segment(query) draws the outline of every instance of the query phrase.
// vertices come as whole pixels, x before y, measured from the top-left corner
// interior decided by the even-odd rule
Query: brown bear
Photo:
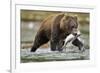
[[[71,16],[67,16],[63,13],[57,13],[59,14],[51,15],[42,21],[41,25],[38,31],[37,32],[36,36],[35,37],[34,43],[31,49],[31,52],[35,52],[37,49],[38,48],[42,45],[48,42],[49,40],[50,42],[50,47],[52,51],[57,51],[55,50],[62,51],[62,47],[64,44],[64,39],[70,34],[76,35],[77,34],[78,22],[76,15],[75,17]],[[75,39],[72,43],[73,44],[79,48],[80,50],[83,45],[76,37],[76,41]]]

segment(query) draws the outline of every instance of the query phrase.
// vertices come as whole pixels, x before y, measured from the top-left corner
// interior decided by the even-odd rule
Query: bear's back
[[[64,15],[63,13],[59,13],[57,14],[53,14],[44,19],[40,24],[41,26],[40,25],[40,30],[45,30],[43,29],[47,30],[51,30],[52,26],[56,25],[60,25],[58,23]],[[60,17],[60,18],[59,19],[59,17]]]
[[[51,15],[49,16],[43,20],[40,24],[41,26],[40,25],[40,30],[44,29],[47,30],[48,28],[48,31],[51,27],[51,24],[55,15]]]

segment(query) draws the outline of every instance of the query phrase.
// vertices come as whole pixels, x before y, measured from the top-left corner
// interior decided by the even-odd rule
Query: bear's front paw
[[[57,50],[60,52],[62,52],[64,50],[61,48]]]
[[[56,51],[56,49],[52,48],[51,47],[51,51]]]

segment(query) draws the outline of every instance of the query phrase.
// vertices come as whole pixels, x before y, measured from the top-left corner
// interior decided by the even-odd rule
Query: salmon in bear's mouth
[[[62,48],[65,49],[66,49],[66,45],[70,42],[72,42],[77,39],[82,39],[80,37],[81,34],[79,30],[76,34],[77,35],[71,34],[65,38],[67,39],[64,40],[64,44]],[[79,50],[83,52],[84,50],[85,52],[85,49],[82,41],[80,40],[78,41],[80,42],[75,42],[80,45],[82,46],[78,48],[80,49]]]

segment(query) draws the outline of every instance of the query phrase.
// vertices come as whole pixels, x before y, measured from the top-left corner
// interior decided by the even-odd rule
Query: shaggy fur
[[[50,46],[52,51],[57,51],[55,50],[62,51],[62,47],[64,43],[64,39],[70,34],[71,34],[71,33],[75,35],[77,31],[78,25],[77,17],[67,16],[63,14],[65,13],[58,13],[60,14],[52,15],[51,15],[42,21],[41,25],[38,31],[37,32],[36,36],[35,37],[34,43],[31,49],[31,52],[35,52],[37,49],[38,48],[42,45],[48,42],[49,40],[50,42]],[[81,48],[80,46],[81,45],[80,42],[77,38],[74,42],[73,40],[73,44],[78,47]],[[80,45],[78,45],[79,43]]]

